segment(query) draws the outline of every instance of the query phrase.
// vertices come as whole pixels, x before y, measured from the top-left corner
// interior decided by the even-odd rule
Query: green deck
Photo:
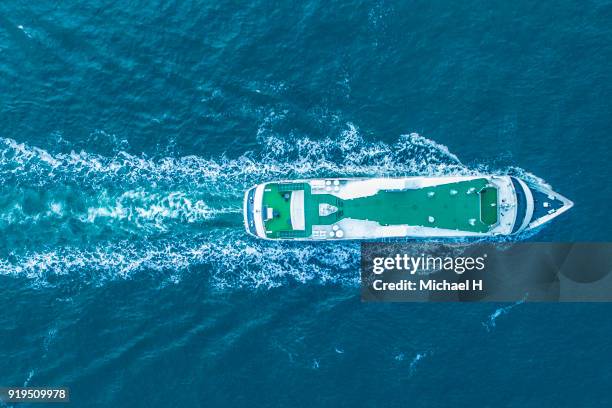
[[[488,181],[484,178],[417,189],[400,191],[382,191],[372,196],[343,200],[330,194],[312,194],[308,183],[267,184],[263,198],[263,206],[273,208],[276,216],[265,222],[266,235],[270,238],[286,238],[307,237],[311,235],[312,225],[330,225],[344,218],[375,221],[383,225],[403,225],[420,226],[476,232],[487,232],[497,221],[497,189],[488,185]],[[304,190],[306,227],[304,231],[293,231],[290,220],[290,200],[282,196],[295,190]],[[339,211],[327,216],[319,216],[319,203],[327,203],[337,207]],[[470,219],[476,219],[474,225],[470,224]],[[472,194],[466,193],[473,188]],[[433,217],[432,223],[429,217]]]

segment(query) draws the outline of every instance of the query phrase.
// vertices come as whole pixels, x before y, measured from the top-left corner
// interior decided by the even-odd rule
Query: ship
[[[246,191],[244,197],[244,222],[246,230],[250,235],[267,240],[371,240],[391,238],[448,238],[502,236],[514,235],[535,229],[564,213],[573,206],[573,202],[544,185],[528,182],[518,177],[507,175],[487,175],[483,176],[449,176],[433,177],[423,176],[388,178],[325,178],[305,180],[291,180],[268,182],[256,185]]]

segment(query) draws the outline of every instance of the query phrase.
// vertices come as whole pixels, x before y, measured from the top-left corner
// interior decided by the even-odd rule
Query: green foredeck
[[[306,237],[311,235],[312,225],[330,225],[344,218],[374,221],[382,225],[404,225],[419,226],[475,232],[487,232],[497,221],[497,188],[488,185],[488,181],[484,178],[423,188],[398,191],[381,191],[377,195],[344,200],[330,194],[311,194],[310,187],[307,183],[277,184],[268,184],[264,193],[263,205],[274,209],[276,216],[264,223],[269,238],[287,237]],[[306,227],[305,231],[293,231],[290,220],[290,200],[284,198],[282,194],[299,189],[304,189]],[[327,216],[319,216],[319,203],[327,203],[337,207],[339,211]]]

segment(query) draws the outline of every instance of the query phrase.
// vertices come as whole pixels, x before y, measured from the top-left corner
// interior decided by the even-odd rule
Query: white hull
[[[529,186],[522,180],[508,176],[461,176],[429,177],[419,176],[398,178],[335,178],[308,180],[286,180],[256,185],[245,193],[244,206],[245,227],[248,233],[263,239],[280,239],[308,241],[315,240],[365,240],[387,238],[437,238],[480,237],[515,234],[538,227],[556,217],[573,206],[571,201],[547,188],[539,186]],[[383,225],[376,221],[346,217],[331,223],[305,223],[303,197],[294,192],[291,197],[291,224],[303,229],[310,228],[307,236],[273,236],[266,226],[266,210],[271,211],[263,204],[265,192],[270,190],[271,185],[295,184],[299,183],[307,186],[312,197],[322,194],[335,197],[341,200],[350,200],[374,196],[382,191],[413,191],[456,183],[485,179],[488,186],[496,189],[497,197],[497,220],[485,231],[472,231],[468,228],[460,229],[436,226],[399,224],[400,225]]]

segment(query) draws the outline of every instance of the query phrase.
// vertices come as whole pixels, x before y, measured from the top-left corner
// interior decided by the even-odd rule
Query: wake
[[[130,278],[137,273],[157,273],[177,282],[185,272],[195,269],[204,270],[214,286],[222,289],[245,287],[273,287],[293,282],[334,283],[356,285],[358,281],[359,245],[354,243],[313,244],[268,242],[250,238],[243,231],[241,209],[243,191],[254,184],[269,180],[331,176],[372,176],[514,174],[535,183],[545,183],[522,169],[512,167],[493,171],[485,166],[468,168],[444,146],[414,133],[400,136],[396,143],[368,142],[351,123],[338,137],[319,140],[304,138],[289,141],[276,137],[259,137],[260,148],[236,158],[205,158],[196,156],[152,158],[122,152],[109,156],[83,152],[52,152],[10,139],[0,139],[0,232],[7,238],[0,245],[0,274],[29,279],[36,286],[52,286],[77,279],[83,284],[100,284],[109,280]]]

